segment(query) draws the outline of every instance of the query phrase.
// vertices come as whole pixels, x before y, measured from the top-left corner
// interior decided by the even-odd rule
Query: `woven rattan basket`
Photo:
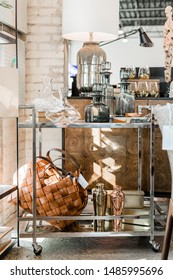
[[[84,189],[78,182],[78,177],[80,173],[79,165],[76,165],[77,169],[72,173],[56,167],[50,157],[48,151],[47,157],[38,157],[36,161],[36,209],[37,215],[42,216],[73,216],[80,215],[84,209],[86,205],[88,200],[88,196],[87,189]],[[33,182],[33,164],[31,160],[30,162],[23,166],[19,170],[19,204],[26,212],[32,213]],[[48,222],[56,227],[60,230],[64,230],[68,226],[74,222],[73,220],[48,220]],[[8,201],[16,203],[18,199],[12,193]],[[65,151],[63,159],[73,160],[76,164],[76,160],[74,160],[69,153],[67,158]]]

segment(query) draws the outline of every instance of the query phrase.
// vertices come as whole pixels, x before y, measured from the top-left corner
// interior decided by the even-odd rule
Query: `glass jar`
[[[93,86],[93,92],[94,90],[93,97],[93,102],[91,105],[87,105],[85,108],[85,121],[88,122],[109,122],[109,106],[105,104],[103,100],[104,98],[103,94],[102,93],[102,88],[103,90],[102,84],[96,84],[94,85]]]
[[[104,103],[109,106],[110,119],[111,118],[114,116],[115,112],[115,106],[114,93],[114,89],[112,85],[110,83],[110,75],[113,73],[110,71],[111,67],[111,63],[109,62],[105,62],[107,63],[102,63],[102,73],[101,71],[102,79],[103,88],[104,98]]]
[[[129,79],[130,75],[129,68],[121,68],[120,71],[120,80],[123,81],[127,81]]]
[[[123,116],[127,113],[133,113],[135,109],[135,98],[133,94],[129,91],[129,87],[130,83],[125,82],[121,82],[123,83],[120,83],[120,92],[117,96],[116,94],[116,106],[115,111],[116,115]]]

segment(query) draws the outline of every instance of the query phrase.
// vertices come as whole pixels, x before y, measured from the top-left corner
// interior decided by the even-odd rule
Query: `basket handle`
[[[61,153],[63,156],[61,159],[66,160],[66,159],[70,159],[72,163],[73,163],[79,173],[80,171],[80,166],[78,162],[77,161],[74,156],[73,156],[67,152],[61,149],[55,148],[53,148],[49,150],[46,154],[46,158],[47,158],[53,162],[50,156],[50,152],[52,151],[56,151]],[[58,159],[60,159],[59,157]]]
[[[60,176],[64,175],[65,176],[69,174],[69,172],[64,169],[57,167],[53,162],[53,161],[48,158],[47,158],[43,156],[38,156],[35,158],[46,160],[44,161],[48,161],[46,162],[57,171]],[[46,172],[46,169],[50,168],[48,166],[45,170]]]

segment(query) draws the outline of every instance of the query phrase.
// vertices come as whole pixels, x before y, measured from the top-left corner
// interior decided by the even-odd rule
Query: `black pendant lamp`
[[[146,33],[141,26],[138,31],[139,31],[140,42],[140,46],[145,47],[152,47],[153,45],[153,43],[150,39]]]

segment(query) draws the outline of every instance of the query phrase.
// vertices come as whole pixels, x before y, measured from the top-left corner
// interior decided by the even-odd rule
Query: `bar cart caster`
[[[153,251],[156,252],[158,252],[160,249],[160,244],[157,242],[153,240],[150,240],[149,242],[151,246]]]
[[[36,242],[34,242],[33,244],[32,242],[33,250],[36,256],[40,255],[42,252],[42,247]]]

